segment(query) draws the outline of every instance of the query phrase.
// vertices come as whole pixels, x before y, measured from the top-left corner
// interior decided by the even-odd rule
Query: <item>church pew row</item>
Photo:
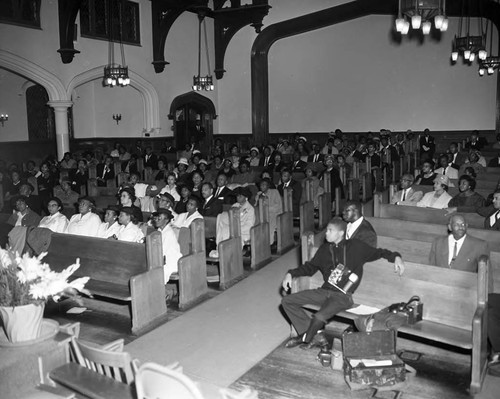
[[[433,186],[423,185],[413,185],[412,188],[416,191],[421,191],[424,195],[429,192],[433,191]],[[475,192],[486,198],[493,192],[487,189],[476,189]],[[448,189],[448,193],[453,197],[459,193],[458,187],[451,187]],[[390,194],[389,198],[391,198],[394,193],[399,190],[399,186],[395,184],[391,184],[390,189]]]
[[[487,298],[489,281],[488,268],[488,261],[485,256],[480,262],[478,274],[415,263],[407,262],[405,272],[401,277],[395,272],[392,264],[384,260],[380,260],[365,264],[363,279],[357,290],[353,295],[355,305],[365,305],[381,309],[393,303],[405,301],[412,295],[418,295],[423,303],[423,320],[413,325],[401,326],[398,331],[408,337],[422,338],[433,342],[442,343],[468,351],[471,355],[470,390],[472,394],[480,392],[486,371],[487,365]],[[293,293],[308,289],[319,288],[323,283],[322,275],[318,272],[313,276],[294,279],[292,286]],[[358,316],[344,310],[332,319],[355,320]],[[307,309],[318,310],[319,306],[305,305]]]
[[[443,225],[447,225],[449,220],[449,216],[446,216],[446,211],[439,209],[424,208],[408,206],[401,206],[381,203],[380,196],[376,195],[374,205],[374,217],[378,217],[394,219],[399,219],[408,221],[412,221],[424,223],[433,223]],[[469,227],[481,229],[484,227],[484,217],[473,213],[466,213],[466,217]]]
[[[277,216],[277,254],[279,255],[283,254],[290,249],[295,246],[295,243],[293,229],[293,216],[292,195],[292,191],[288,188],[284,190],[283,201],[283,212]]]
[[[251,228],[250,233],[251,257],[251,268],[254,269],[260,268],[271,261],[271,246],[270,248],[271,234],[269,220],[269,207],[262,197],[260,198],[258,206],[255,210],[256,218],[256,224]],[[273,236],[274,232],[272,232]]]
[[[171,276],[170,280],[178,282],[179,303],[178,304],[180,310],[185,309],[201,301],[208,295],[206,258],[205,251],[205,222],[201,219],[196,219],[191,224],[189,228],[182,227],[179,231],[178,241],[180,245],[182,256],[178,262],[178,273]]]
[[[50,265],[52,270],[59,272],[75,262],[76,258],[80,259],[80,268],[75,272],[74,277],[90,276],[90,280],[85,287],[98,299],[116,301],[129,304],[132,324],[132,332],[136,334],[160,324],[166,320],[167,312],[163,271],[162,240],[159,232],[154,232],[146,237],[146,245],[142,244],[57,233],[52,234],[51,241],[44,261]]]
[[[229,238],[220,242],[217,247],[219,258],[206,257],[206,263],[217,264],[219,268],[219,289],[227,289],[232,285],[242,276],[244,271],[243,266],[243,259],[241,241],[241,231],[239,215],[239,209],[235,208],[231,208],[227,213],[229,218]],[[204,217],[205,227],[205,237],[216,237],[217,217]]]

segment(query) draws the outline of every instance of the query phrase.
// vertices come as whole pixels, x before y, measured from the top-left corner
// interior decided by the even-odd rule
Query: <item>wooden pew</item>
[[[485,257],[480,263],[478,274],[407,262],[405,272],[401,277],[395,273],[393,265],[384,260],[368,263],[364,266],[363,280],[353,296],[355,304],[361,304],[381,309],[393,303],[404,301],[411,295],[419,295],[424,304],[423,320],[412,326],[401,326],[398,331],[408,337],[415,337],[456,347],[471,352],[471,376],[470,391],[473,395],[481,390],[487,366],[487,324],[488,262]],[[293,280],[292,292],[298,292],[302,290],[318,288],[323,284],[322,275],[318,272],[312,277],[301,277]],[[334,320],[339,318],[352,320],[358,318],[354,314],[344,311],[335,316]],[[318,306],[306,305],[306,309],[319,310]]]
[[[318,196],[318,202],[319,210],[318,225],[318,229],[320,230],[325,228],[331,218],[332,212],[332,206],[331,183],[331,179],[323,179],[323,186],[324,192]]]
[[[75,277],[89,276],[90,280],[85,287],[98,299],[125,302],[129,304],[132,324],[132,332],[135,334],[157,325],[166,320],[167,309],[165,301],[165,289],[164,285],[162,245],[160,232],[154,232],[146,237],[146,244],[141,244],[97,238],[54,233],[44,261],[50,264],[51,268],[58,272],[72,264],[79,258],[81,266],[75,273]]]
[[[237,281],[243,274],[243,261],[241,241],[241,231],[239,213],[239,209],[232,208],[227,211],[229,218],[229,226],[230,238],[220,242],[217,248],[219,254],[219,258],[213,258],[207,257],[206,262],[219,265],[219,287],[222,289],[227,289]],[[203,219],[205,220],[205,231],[207,237],[216,236],[216,217],[208,217]]]
[[[374,216],[377,217],[396,219],[426,223],[434,223],[443,225],[447,225],[450,217],[445,215],[447,211],[439,209],[423,208],[410,206],[400,206],[381,203],[380,196],[376,195],[375,197],[374,210]],[[475,228],[482,229],[484,225],[484,217],[473,213],[466,213],[465,216],[469,226]]]
[[[283,202],[283,213],[277,216],[277,254],[281,255],[291,248],[295,245],[293,229],[293,216],[292,197],[292,193],[291,189],[284,189]]]
[[[378,237],[378,246],[384,248],[400,252],[404,259],[412,262],[428,264],[428,256],[434,239],[448,234],[448,229],[446,225],[427,223],[413,222],[405,220],[380,218],[367,218],[374,228]],[[493,292],[500,293],[500,232],[482,229],[468,228],[466,233],[473,237],[486,241],[490,250],[490,263],[492,270],[492,274],[491,279]],[[321,236],[317,239],[321,242]]]
[[[315,227],[314,214],[313,189],[311,181],[307,180],[305,186],[305,202],[300,204],[300,226],[299,230],[301,235],[308,231],[314,231]]]
[[[182,227],[179,231],[179,235],[178,239],[181,249],[182,256],[178,262],[178,271],[177,275],[172,275],[171,280],[178,280],[179,304],[179,309],[185,309],[203,300],[208,294],[205,246],[205,222],[201,219],[195,219],[191,224],[189,228]]]
[[[429,192],[433,191],[433,186],[421,185],[413,185],[412,188],[417,191],[421,191],[425,194]],[[399,189],[398,185],[392,183],[389,189],[389,200],[395,192],[399,190]],[[475,192],[486,198],[492,191],[487,190],[483,189],[476,189]],[[458,194],[459,194],[459,190],[458,187],[450,187],[448,190],[448,194],[449,194],[453,197]]]
[[[256,269],[270,262],[271,260],[271,255],[269,221],[269,208],[265,203],[264,199],[260,198],[258,207],[256,210],[256,224],[250,229],[251,253],[251,268]]]

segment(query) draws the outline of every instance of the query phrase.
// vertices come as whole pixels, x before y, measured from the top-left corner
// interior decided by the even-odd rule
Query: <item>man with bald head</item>
[[[464,215],[460,214],[456,214],[450,217],[448,227],[450,234],[445,237],[439,237],[434,240],[429,257],[429,263],[433,265],[471,272],[477,272],[479,258],[483,255],[490,255],[487,242],[473,237],[467,234],[467,223]]]

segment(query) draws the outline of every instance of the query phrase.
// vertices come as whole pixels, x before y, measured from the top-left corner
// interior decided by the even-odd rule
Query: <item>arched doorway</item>
[[[213,120],[217,117],[214,104],[210,99],[194,92],[190,92],[179,96],[173,100],[170,108],[169,119],[173,120],[175,146],[179,149],[183,149],[186,143],[190,143],[191,137],[196,136],[196,120],[201,119],[201,125],[205,131],[205,137],[202,144],[209,150],[211,146],[213,138]]]

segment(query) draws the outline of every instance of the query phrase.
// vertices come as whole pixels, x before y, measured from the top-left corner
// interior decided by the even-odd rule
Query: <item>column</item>
[[[59,160],[63,158],[65,152],[68,152],[70,148],[69,143],[68,119],[67,112],[68,108],[72,106],[74,102],[68,101],[49,101],[48,104],[50,106],[54,109],[55,115],[56,140],[57,144],[57,156]]]

